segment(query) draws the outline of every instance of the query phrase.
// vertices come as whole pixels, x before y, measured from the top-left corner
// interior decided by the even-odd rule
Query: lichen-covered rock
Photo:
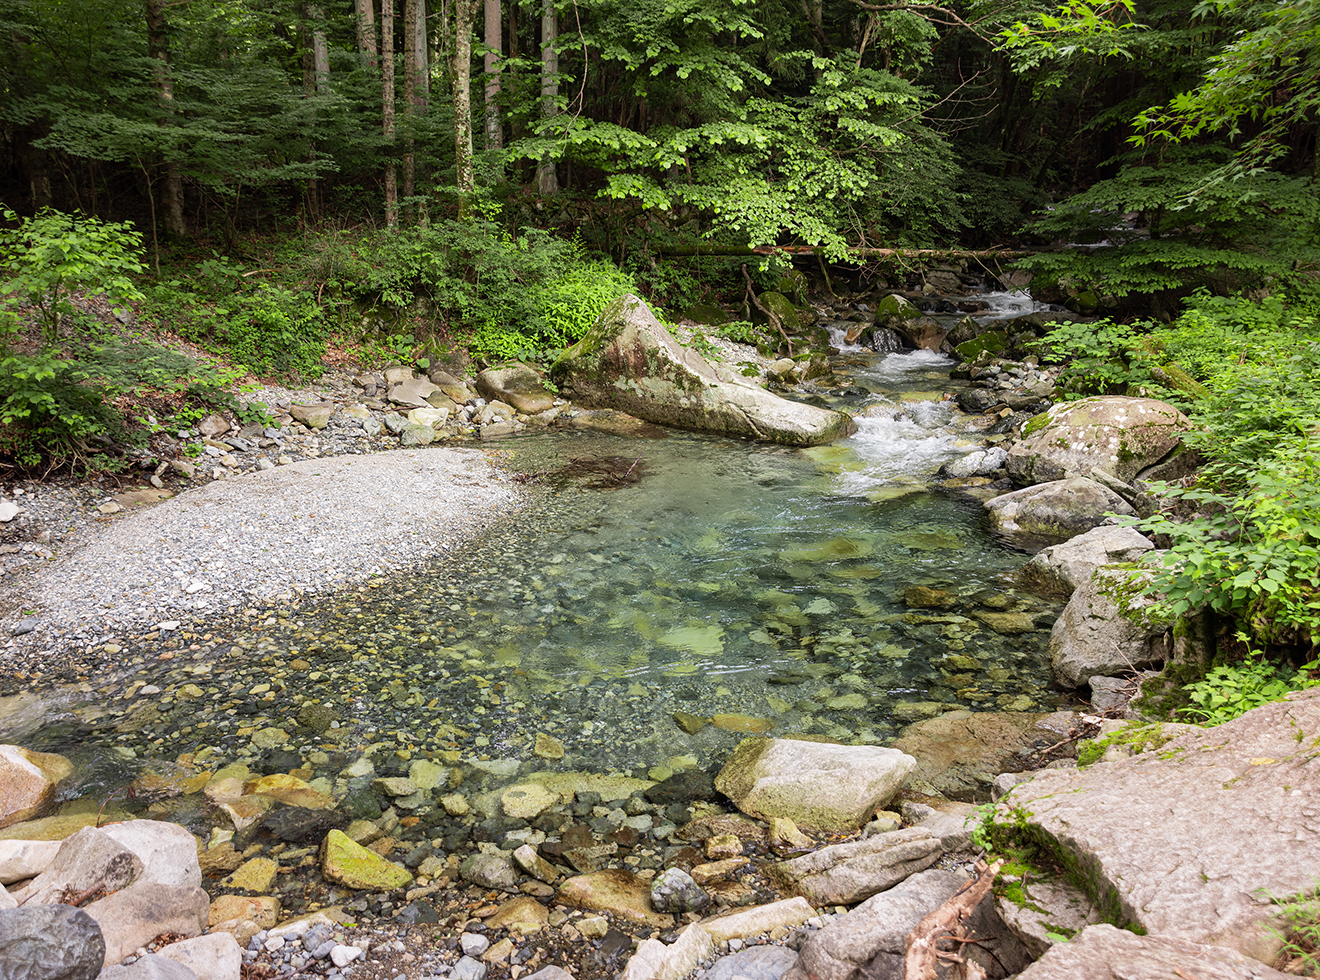
[[[608,305],[586,336],[576,345],[563,353],[551,368],[551,378],[575,403],[589,408],[612,408],[651,422],[790,445],[818,445],[848,435],[855,429],[852,419],[845,414],[783,399],[757,386],[721,379],[713,367],[693,349],[680,346],[641,300],[629,294]]]
[[[1104,565],[1133,561],[1154,548],[1153,543],[1134,528],[1114,525],[1100,525],[1065,542],[1045,548],[1034,556],[1019,573],[1019,579],[1026,586],[1048,594],[1070,595],[1080,586],[1089,580],[1096,569]]]
[[[1130,516],[1136,514],[1130,504],[1116,493],[1093,480],[1085,478],[1072,478],[1030,486],[991,498],[984,504],[992,523],[1001,534],[1024,546],[1067,540],[1102,524],[1111,513]]]
[[[896,749],[873,746],[849,746],[789,739],[757,739],[741,741],[715,780],[717,789],[732,799],[741,811],[757,818],[787,817],[803,828],[836,831],[856,829],[892,799],[916,765],[915,760]]]
[[[1293,693],[1286,701],[1264,705],[1216,728],[1191,728],[1152,751],[1096,763],[1083,770],[1043,770],[996,804],[996,821],[1005,828],[1020,827],[1047,862],[1069,868],[1109,922],[1133,926],[1170,939],[1229,947],[1267,964],[1281,948],[1279,934],[1270,930],[1281,900],[1314,893],[1316,868],[1320,866],[1320,835],[1315,832],[1320,785],[1315,743],[1320,729],[1320,689]],[[1044,976],[1102,976],[1097,973],[1040,973]],[[1074,944],[1057,945],[1046,958]]]
[[[331,880],[350,888],[378,891],[388,891],[406,886],[413,881],[413,876],[405,869],[358,844],[341,831],[332,829],[325,839],[322,851],[322,872]]]
[[[1010,477],[1021,486],[1087,475],[1095,468],[1106,470],[1124,482],[1131,482],[1142,470],[1161,461],[1179,445],[1181,433],[1191,427],[1188,419],[1176,408],[1158,400],[1120,396],[1099,396],[1056,405],[1027,424],[1021,440],[1011,448],[1006,463]]]
[[[1167,658],[1171,649],[1168,624],[1143,616],[1140,611],[1150,602],[1135,594],[1135,587],[1127,582],[1131,568],[1103,566],[1093,572],[1091,578],[1074,592],[1052,631],[1050,645],[1051,662],[1056,682],[1067,687],[1079,687],[1093,676],[1105,676],[1158,665]],[[1123,614],[1119,607],[1119,599],[1135,618]]]

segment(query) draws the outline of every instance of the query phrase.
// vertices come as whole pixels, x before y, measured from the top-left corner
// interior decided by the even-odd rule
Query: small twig
[[[742,272],[746,281],[747,295],[753,305],[764,314],[777,330],[787,345],[789,358],[793,356],[792,342],[785,331],[779,317],[762,304],[757,296],[745,262],[742,266]]]

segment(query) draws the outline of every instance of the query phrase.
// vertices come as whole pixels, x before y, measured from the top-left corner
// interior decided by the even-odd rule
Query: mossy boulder
[[[719,371],[694,350],[679,345],[641,299],[629,294],[608,305],[583,339],[558,358],[550,370],[551,380],[580,407],[614,409],[657,424],[797,446],[820,445],[850,434],[856,426],[847,414],[779,398],[733,371]]]
[[[892,294],[879,301],[876,312],[876,326],[896,331],[915,348],[939,352],[949,333],[939,322],[924,314],[906,298],[897,294]]]
[[[798,308],[787,296],[779,292],[769,291],[759,295],[758,300],[763,307],[778,318],[785,332],[791,334],[799,333],[801,329],[811,324],[814,318],[812,313]],[[753,307],[753,315],[756,322],[764,323],[768,319],[761,310]]]
[[[341,831],[332,829],[327,836],[322,846],[321,860],[323,873],[326,878],[350,888],[374,891],[389,891],[412,884],[413,876],[407,870],[389,861],[372,851],[356,843]]]
[[[963,361],[972,361],[983,352],[989,352],[995,355],[1004,351],[1008,348],[1008,338],[1006,333],[1002,331],[988,331],[957,345],[954,349],[955,354]]]
[[[1105,470],[1124,482],[1130,482],[1142,471],[1169,456],[1180,443],[1181,434],[1192,424],[1177,408],[1159,400],[1121,396],[1099,396],[1057,405],[1032,420],[1024,430],[1023,438],[1011,448],[1006,464],[1009,475],[1020,486],[1089,475],[1092,469]]]

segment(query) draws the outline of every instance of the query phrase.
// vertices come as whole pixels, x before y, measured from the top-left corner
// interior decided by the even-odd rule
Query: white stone
[[[336,967],[342,969],[362,955],[362,950],[355,946],[337,945],[330,951],[330,959]]]
[[[0,522],[10,522],[19,515],[23,511],[14,502],[0,498]]]
[[[242,951],[233,935],[226,932],[217,932],[171,944],[159,950],[159,955],[172,960],[191,970],[199,980],[239,980],[243,960]]]

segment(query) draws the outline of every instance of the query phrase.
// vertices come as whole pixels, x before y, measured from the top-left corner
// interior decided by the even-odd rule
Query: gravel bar
[[[107,519],[86,522],[38,567],[12,578],[0,591],[0,658],[15,650],[56,651],[123,632],[159,626],[162,621],[201,618],[259,602],[331,590],[370,576],[393,574],[463,544],[524,502],[524,491],[480,449],[426,448],[312,459],[210,483],[161,502]]]

